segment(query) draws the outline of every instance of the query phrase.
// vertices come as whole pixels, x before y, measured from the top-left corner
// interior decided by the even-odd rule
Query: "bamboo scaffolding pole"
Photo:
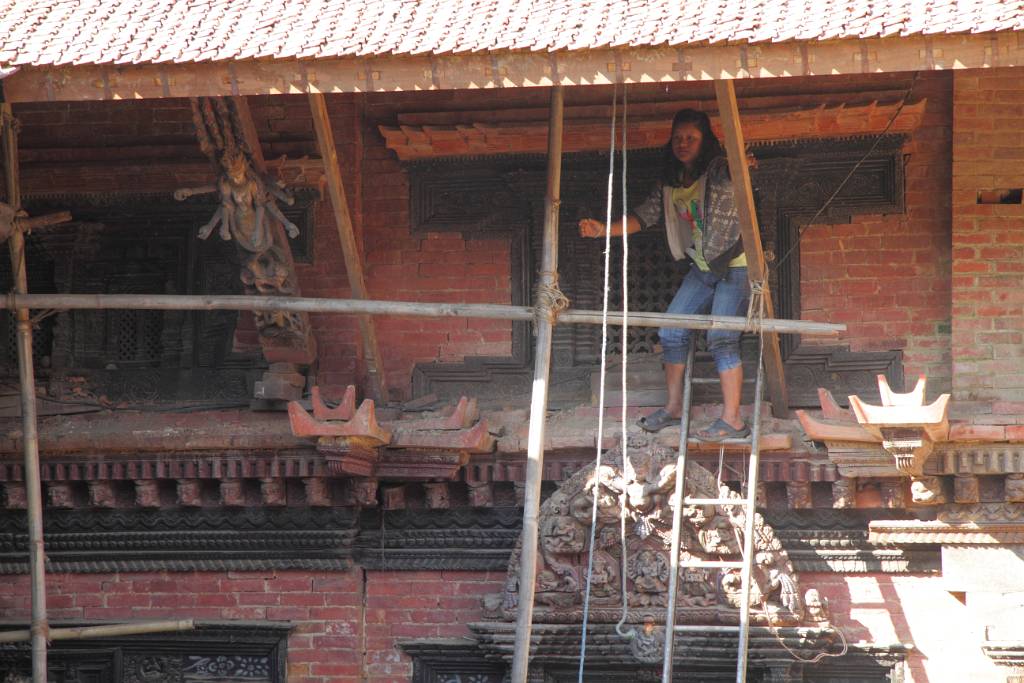
[[[49,635],[46,605],[45,564],[36,405],[36,395],[32,351],[32,331],[29,308],[15,308],[22,422],[25,480],[27,497],[31,604],[31,627],[30,631],[33,683],[47,683],[47,643]],[[20,193],[17,136],[12,110],[8,102],[0,105],[0,125],[2,136],[7,202],[16,210],[20,209]],[[8,240],[15,294],[27,293],[24,231],[17,221]]]
[[[192,630],[195,628],[194,619],[115,624],[85,627],[53,628],[49,630],[49,637],[50,641],[113,637]],[[30,639],[32,630],[15,630],[13,631],[0,631],[0,643],[24,642]]]
[[[723,143],[726,149],[737,211],[750,282],[762,286],[765,317],[774,317],[774,305],[770,293],[768,281],[768,272],[761,240],[746,154],[746,148],[737,103],[733,80],[715,80],[715,89],[720,119],[723,130]],[[775,417],[786,417],[788,413],[788,394],[784,372],[784,367],[778,336],[770,332],[766,335],[765,362],[768,394],[771,401],[772,412]]]
[[[0,298],[0,309],[102,310],[107,309],[146,310],[228,310],[285,311],[355,315],[375,315],[421,317],[459,317],[523,321],[535,320],[535,309],[527,306],[430,302],[385,301],[380,300],[252,296],[238,295],[147,295],[125,294],[18,294],[14,293]],[[691,329],[752,331],[745,317],[677,314],[648,312],[630,312],[628,322],[629,327],[674,327]],[[761,328],[767,331],[815,336],[836,336],[847,329],[845,325],[801,320],[767,319],[761,321]],[[601,311],[569,308],[559,313],[556,320],[560,323],[601,325]],[[608,324],[622,325],[622,314],[609,312]]]
[[[536,575],[539,515],[549,377],[554,320],[548,299],[542,296],[544,288],[557,288],[558,250],[558,222],[559,216],[564,94],[562,87],[556,84],[551,90],[548,144],[547,189],[546,193],[542,259],[536,298],[540,312],[536,326],[535,362],[527,447],[527,463],[522,535],[519,570],[519,599],[510,683],[527,683]]]
[[[361,255],[349,209],[336,146],[324,95],[320,93],[309,93],[309,99],[319,152],[322,160],[331,205],[340,241],[346,272],[353,298],[369,299],[365,281]],[[389,398],[375,324],[369,316],[361,315],[358,320],[370,387],[376,398],[384,402]]]

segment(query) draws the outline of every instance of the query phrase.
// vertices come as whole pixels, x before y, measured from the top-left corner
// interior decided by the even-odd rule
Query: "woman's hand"
[[[586,238],[597,238],[605,235],[605,224],[601,221],[589,218],[585,218],[580,220],[578,224],[580,236]]]

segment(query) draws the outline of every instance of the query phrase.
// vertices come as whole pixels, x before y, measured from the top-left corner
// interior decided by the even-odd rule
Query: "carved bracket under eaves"
[[[924,464],[934,447],[935,443],[947,440],[949,435],[948,412],[949,394],[943,394],[930,405],[924,405],[926,378],[921,376],[913,391],[906,393],[896,393],[891,390],[884,375],[879,375],[878,380],[882,406],[876,406],[864,402],[856,395],[849,396],[850,406],[858,422],[866,431],[880,438],[884,449],[894,458],[897,469],[902,475],[917,476],[922,475]]]

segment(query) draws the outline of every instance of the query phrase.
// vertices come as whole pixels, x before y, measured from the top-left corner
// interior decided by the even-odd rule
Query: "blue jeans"
[[[704,272],[693,266],[685,277],[667,310],[668,313],[691,314],[708,314],[722,316],[745,316],[750,294],[747,267],[729,268],[726,276],[721,280],[713,272]],[[741,365],[739,342],[741,331],[708,330],[707,335],[708,345],[719,373]],[[685,363],[694,330],[678,328],[660,328],[659,333],[665,363],[678,364]]]

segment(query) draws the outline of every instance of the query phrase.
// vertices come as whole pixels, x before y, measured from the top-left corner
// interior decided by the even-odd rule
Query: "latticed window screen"
[[[686,271],[686,266],[673,260],[665,242],[664,233],[653,230],[630,237],[629,248],[629,311],[662,312],[666,310],[677,290]],[[621,273],[622,251],[621,242],[613,241],[611,264],[609,302],[610,310],[617,311],[622,309],[622,282]],[[630,327],[628,337],[628,353],[651,353],[658,342],[657,328]],[[611,327],[608,339],[608,351],[612,354],[621,354],[622,350],[620,327]]]
[[[108,312],[111,333],[115,341],[113,351],[117,361],[146,363],[158,361],[161,355],[161,337],[163,325],[163,317],[161,311],[129,310]]]

